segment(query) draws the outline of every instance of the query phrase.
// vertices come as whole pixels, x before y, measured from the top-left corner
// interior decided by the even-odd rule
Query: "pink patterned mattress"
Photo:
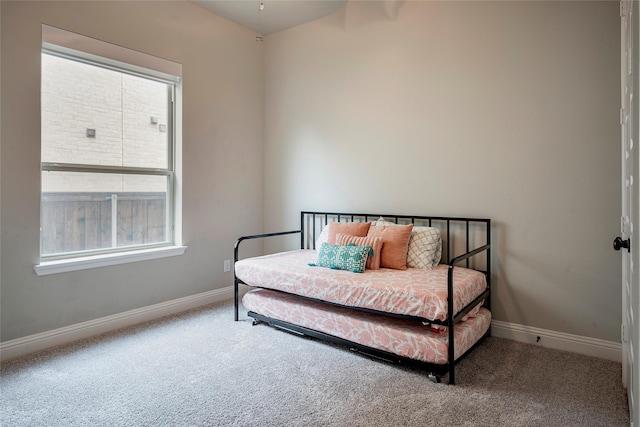
[[[419,322],[406,320],[334,306],[282,293],[264,289],[258,289],[248,292],[241,301],[246,309],[271,318],[295,324],[369,347],[428,363],[443,364],[448,363],[448,334],[446,330],[437,332]],[[456,324],[454,329],[455,355],[456,360],[468,350],[483,336],[490,326],[491,312],[481,307],[477,315]]]
[[[384,268],[357,273],[320,267],[312,267],[307,264],[316,262],[317,254],[316,250],[297,250],[241,260],[235,263],[235,275],[247,285],[263,288],[272,289],[351,307],[367,308],[383,312],[413,316],[431,320],[446,320],[448,304],[447,299],[447,283],[448,265],[440,265],[432,270],[409,268],[405,270],[394,270]],[[454,308],[456,313],[470,303],[487,288],[486,277],[482,272],[461,267],[454,267]]]

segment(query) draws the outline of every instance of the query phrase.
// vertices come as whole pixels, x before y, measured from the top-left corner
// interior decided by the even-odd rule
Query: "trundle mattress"
[[[448,335],[447,330],[435,331],[420,322],[407,320],[330,305],[267,289],[258,289],[248,292],[241,301],[246,309],[267,317],[287,322],[373,348],[423,362],[445,365],[448,361]],[[456,324],[454,328],[455,356],[456,360],[474,345],[489,330],[491,319],[491,312],[481,307],[476,315]]]
[[[384,268],[357,273],[320,267],[312,267],[307,264],[316,262],[317,254],[316,250],[297,250],[241,260],[235,263],[235,275],[247,285],[277,290],[346,306],[370,309],[384,312],[418,317],[429,320],[446,320],[448,306],[447,297],[447,284],[448,266],[442,264],[431,270],[412,268],[405,270],[396,270]],[[462,267],[455,267],[453,276],[454,296],[454,312],[456,313],[471,302],[487,288],[485,273]]]

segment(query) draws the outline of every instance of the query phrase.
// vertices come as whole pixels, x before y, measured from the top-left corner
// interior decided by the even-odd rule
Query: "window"
[[[179,183],[176,177],[180,139],[176,127],[179,123],[180,76],[170,72],[181,69],[176,64],[92,39],[43,25],[43,45],[41,57],[41,232],[40,244],[41,262],[121,253],[180,245],[179,208],[176,202]],[[74,40],[82,46],[82,50],[77,50]],[[146,68],[150,64],[156,68]]]

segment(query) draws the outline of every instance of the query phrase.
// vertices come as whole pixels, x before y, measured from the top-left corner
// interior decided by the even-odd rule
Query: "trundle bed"
[[[239,284],[253,287],[242,297],[242,304],[256,324],[262,323],[346,346],[353,350],[398,364],[418,367],[427,371],[431,380],[437,382],[448,372],[449,384],[455,384],[455,364],[490,334],[491,223],[489,219],[424,216],[315,212],[302,211],[300,215],[300,229],[241,237],[236,241],[234,251],[234,275],[235,321],[239,316],[240,299]],[[300,249],[241,259],[239,255],[240,245],[244,240],[300,235]]]

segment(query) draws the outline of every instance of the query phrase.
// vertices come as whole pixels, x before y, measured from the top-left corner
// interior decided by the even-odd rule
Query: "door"
[[[639,45],[637,12],[632,1],[624,0],[620,4],[621,26],[621,160],[622,171],[621,178],[622,201],[621,236],[614,239],[614,248],[622,252],[622,379],[627,391],[631,425],[635,427],[640,427],[639,412],[639,386],[640,370],[638,364],[640,357],[638,350],[640,336],[637,317],[640,313],[638,270],[640,266],[638,239],[634,232],[634,228],[640,225],[638,205],[640,198],[639,186],[634,177],[638,178],[639,151],[636,146],[639,136],[637,127],[640,121],[636,116],[638,109],[637,83],[638,69],[638,56],[637,52]]]

